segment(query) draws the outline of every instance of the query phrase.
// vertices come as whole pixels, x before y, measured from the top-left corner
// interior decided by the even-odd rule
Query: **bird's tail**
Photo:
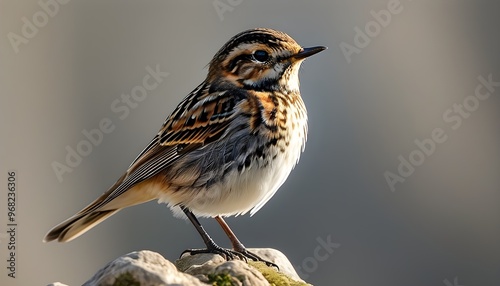
[[[117,183],[93,202],[73,216],[54,227],[48,232],[43,240],[45,242],[56,240],[60,242],[65,242],[70,241],[84,233],[96,225],[120,210],[127,207],[143,203],[157,198],[157,186],[154,180],[146,180],[137,184],[130,188],[122,191],[116,189],[121,187],[125,177],[124,175]]]
[[[114,210],[98,211],[87,213],[79,213],[61,223],[50,230],[46,235],[43,241],[46,242],[52,241],[57,239],[60,242],[67,242],[72,240],[84,233],[99,223],[115,213],[119,211],[119,209]]]

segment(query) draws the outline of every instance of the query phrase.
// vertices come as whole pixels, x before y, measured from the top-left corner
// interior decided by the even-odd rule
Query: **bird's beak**
[[[323,46],[316,46],[318,47],[303,48],[296,54],[291,57],[295,59],[298,60],[303,59],[313,55],[327,49],[327,47]]]

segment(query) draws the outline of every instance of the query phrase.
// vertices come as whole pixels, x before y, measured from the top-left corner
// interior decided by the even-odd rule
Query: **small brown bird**
[[[123,176],[106,192],[85,208],[49,231],[44,240],[66,242],[74,239],[121,209],[156,199],[167,204],[177,216],[185,214],[198,231],[208,249],[187,250],[192,253],[208,252],[217,253],[228,259],[236,257],[265,261],[247,250],[225,222],[222,217],[248,213],[255,214],[275,193],[284,182],[297,162],[306,142],[307,124],[307,112],[300,95],[298,74],[299,68],[304,59],[327,48],[321,46],[304,49],[285,33],[269,29],[259,28],[241,32],[228,41],[215,55],[210,63],[207,78],[182,101],[164,123],[159,132],[133,162]],[[225,249],[217,245],[199,223],[197,216],[215,218],[230,239],[233,249]]]

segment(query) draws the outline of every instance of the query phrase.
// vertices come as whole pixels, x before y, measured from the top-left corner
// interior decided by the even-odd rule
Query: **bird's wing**
[[[109,190],[78,214],[86,213],[98,210],[116,198],[135,185],[154,176],[166,168],[178,159],[186,154],[220,138],[225,132],[237,113],[237,106],[246,95],[244,92],[236,90],[209,93],[199,87],[184,99],[166,120],[159,132],[134,161],[126,172]]]
[[[199,144],[204,145],[218,139],[224,132],[236,113],[236,106],[245,96],[244,92],[237,90],[230,90],[226,91],[209,93],[201,93],[195,97],[189,97],[184,100],[173,113],[164,124],[159,134],[159,141],[162,146],[171,146],[180,145],[181,147],[188,146],[192,144],[198,145]]]

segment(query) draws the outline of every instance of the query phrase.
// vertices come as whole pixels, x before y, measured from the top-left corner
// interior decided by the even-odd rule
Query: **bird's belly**
[[[181,204],[187,207],[197,216],[211,217],[219,215],[222,216],[241,215],[250,211],[251,215],[258,211],[275,193],[284,182],[290,173],[299,158],[303,146],[294,146],[292,143],[288,148],[280,150],[278,146],[271,148],[266,156],[253,159],[252,164],[242,170],[234,168],[226,174],[222,180],[205,188],[202,188],[189,196]],[[173,208],[174,214],[182,214],[177,206]]]
[[[209,216],[220,215],[224,216],[245,214],[265,199],[270,197],[274,194],[293,168],[287,164],[284,154],[278,156],[273,160],[263,164],[262,166],[255,165],[248,168],[241,172],[235,169],[229,173],[224,181],[209,188],[204,194],[194,201],[190,208],[196,213]]]

